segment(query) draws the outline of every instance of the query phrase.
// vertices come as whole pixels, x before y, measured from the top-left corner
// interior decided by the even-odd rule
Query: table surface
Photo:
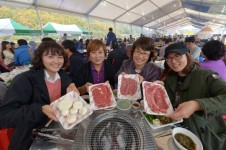
[[[175,145],[172,139],[172,135],[169,135],[161,137],[154,137],[160,133],[162,133],[171,129],[170,128],[169,126],[167,127],[165,127],[153,130],[150,126],[150,128],[152,135],[153,136],[157,146],[159,150],[169,150],[173,149],[176,150],[175,147]],[[40,148],[41,147],[46,148],[51,150],[55,149],[53,150],[63,150],[67,147],[70,147],[71,150],[72,147],[67,144],[65,145],[60,145],[56,144],[51,147],[51,145],[47,142],[37,144],[35,140],[32,146],[31,150],[35,150]],[[169,149],[169,145],[170,143],[171,147]]]

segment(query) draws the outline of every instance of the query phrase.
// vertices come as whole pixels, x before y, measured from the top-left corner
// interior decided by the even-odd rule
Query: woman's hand
[[[88,87],[94,84],[91,84],[93,83],[88,82],[84,85],[86,89],[86,92],[88,92]]]
[[[66,90],[67,92],[68,93],[72,91],[75,91],[79,96],[80,94],[74,83],[71,83],[67,88]]]
[[[57,119],[55,110],[49,105],[43,105],[42,108],[42,112],[47,116],[49,116],[47,117],[55,121],[58,121],[58,119]]]
[[[139,79],[139,84],[141,84],[142,83],[144,79],[141,75],[137,74]]]
[[[188,118],[196,111],[203,110],[203,109],[199,103],[196,101],[192,100],[190,101],[184,102],[180,104],[172,114],[166,115],[166,116],[171,118],[175,120],[179,120],[183,118]]]

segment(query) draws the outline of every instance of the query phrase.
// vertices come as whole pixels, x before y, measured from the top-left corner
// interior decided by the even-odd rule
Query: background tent
[[[63,35],[64,33],[69,34],[82,34],[82,30],[76,25],[72,24],[73,25],[66,25],[60,24],[49,22],[47,24],[42,27],[43,32],[46,34],[54,33]]]
[[[4,18],[6,19],[0,19],[0,35],[4,36],[19,35],[36,35],[40,34],[40,31],[38,30],[34,30],[27,27],[9,18]]]
[[[206,26],[208,27],[204,27],[201,31],[197,33],[200,37],[204,37],[207,38],[212,36],[213,35],[213,31],[210,27]]]

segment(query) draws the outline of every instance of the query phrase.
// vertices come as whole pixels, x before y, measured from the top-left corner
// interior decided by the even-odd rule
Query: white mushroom
[[[58,105],[58,108],[61,112],[65,110],[68,110],[72,107],[73,101],[70,97],[66,97],[60,101]]]
[[[80,101],[76,101],[75,103],[74,101],[73,108],[76,109],[81,109],[83,107],[83,103]]]
[[[68,115],[66,119],[66,123],[71,124],[75,123],[77,119],[77,116],[75,115]]]
[[[83,116],[87,114],[88,110],[87,107],[83,107],[79,110],[79,114]]]
[[[71,108],[70,110],[70,114],[75,115],[78,113],[78,109]]]
[[[63,110],[62,112],[61,110],[61,115],[65,117],[69,114],[69,110]]]

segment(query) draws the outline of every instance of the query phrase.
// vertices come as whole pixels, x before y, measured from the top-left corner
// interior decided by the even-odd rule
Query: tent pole
[[[88,37],[90,40],[90,22],[88,14],[86,17],[88,30]]]
[[[116,23],[117,22],[113,21],[114,26],[114,30],[113,30],[115,33],[117,35],[116,27]],[[116,36],[116,37],[117,37],[117,36]]]
[[[42,26],[42,21],[41,21],[39,12],[37,6],[35,6],[36,13],[38,17],[38,21],[40,26],[41,33],[40,38],[43,38],[44,34],[42,27],[43,25]]]

